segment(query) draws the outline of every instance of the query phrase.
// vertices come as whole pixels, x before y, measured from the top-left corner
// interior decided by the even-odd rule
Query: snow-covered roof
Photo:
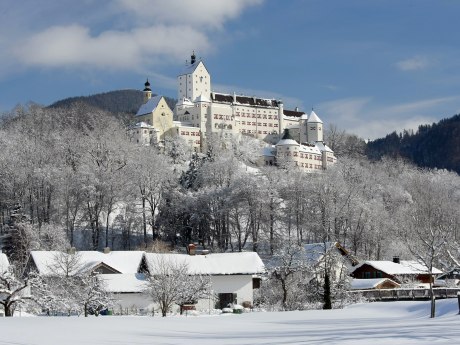
[[[401,285],[388,278],[372,278],[370,279],[353,279],[351,283],[351,289],[353,290],[372,289],[385,282],[388,281],[399,287]]]
[[[254,252],[239,252],[237,253],[216,253],[205,255],[170,254],[145,253],[145,256],[148,266],[150,274],[155,274],[158,270],[159,265],[165,264],[170,265],[187,265],[188,271],[191,275],[195,274],[210,275],[226,275],[255,274],[264,273],[265,269],[264,265],[258,254]]]
[[[0,253],[0,272],[3,272],[7,270],[10,264],[9,265],[9,261],[5,253]]]
[[[392,261],[365,261],[355,267],[354,270],[356,270],[364,265],[368,265],[374,267],[374,268],[390,275],[410,275],[427,274],[428,268],[427,270],[426,266],[416,261],[406,261],[402,260],[399,264]],[[433,267],[432,274],[439,274],[443,272],[438,269]]]
[[[156,108],[158,105],[158,104],[163,96],[158,95],[149,99],[145,104],[141,105],[136,115],[137,116],[139,116],[152,113]]]
[[[145,290],[145,285],[146,279],[144,273],[129,273],[125,274],[106,274],[100,275],[101,279],[105,282],[106,288],[107,291],[113,293],[137,293],[141,292]]]
[[[272,157],[276,156],[276,149],[272,146],[268,146],[270,147],[264,147],[262,150],[262,155],[264,156],[268,156]]]
[[[308,120],[308,116],[306,113],[304,114],[299,118],[302,120]]]
[[[307,122],[310,123],[323,123],[322,121],[313,110],[312,111],[309,117],[308,118]]]
[[[322,142],[316,142],[316,145],[320,151],[334,152],[327,146],[327,145]]]
[[[201,94],[193,101],[198,102],[202,102],[211,103],[211,100],[209,98],[202,94]]]
[[[289,145],[299,145],[295,140],[291,139],[281,139],[276,145],[276,146]]]
[[[150,125],[145,122],[139,122],[137,123],[130,128],[144,128],[153,129],[157,131],[159,131],[153,127],[155,126]]]
[[[204,66],[206,68],[202,62],[201,60],[197,60],[192,64],[186,66],[179,75],[179,76],[193,73],[199,65],[200,63],[203,64],[203,68]]]
[[[183,98],[179,100],[176,105],[179,106],[184,106],[193,107],[194,105],[192,101],[187,98]]]
[[[56,272],[58,266],[58,262],[62,262],[66,260],[70,260],[70,256],[74,254],[76,263],[72,265],[74,268],[70,274],[73,275],[85,272],[90,271],[102,263],[112,268],[121,273],[137,273],[141,263],[144,252],[140,251],[112,251],[108,253],[104,253],[96,251],[80,251],[73,254],[57,251],[32,251],[30,255],[38,271],[42,275],[49,275],[60,274],[63,272]]]
[[[321,154],[321,150],[316,145],[312,146],[308,145],[301,145],[299,151],[302,152],[318,154]]]
[[[305,250],[307,261],[311,264],[317,263],[325,254],[326,253],[333,248],[335,248],[336,243],[334,242],[327,242],[323,243],[316,243],[304,244],[303,246]]]

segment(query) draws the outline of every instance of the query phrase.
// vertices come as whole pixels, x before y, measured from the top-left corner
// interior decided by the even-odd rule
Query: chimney
[[[299,108],[297,107],[295,107],[295,111],[298,112],[299,110]]]
[[[196,248],[195,244],[190,244],[189,243],[188,248],[189,255],[195,255],[196,253]]]
[[[111,252],[110,247],[106,247],[103,249],[103,253],[106,254],[110,253]]]
[[[76,248],[74,247],[72,247],[68,249],[68,254],[73,255],[76,253]]]
[[[400,260],[399,256],[394,256],[393,258],[393,262],[397,264],[400,264]]]

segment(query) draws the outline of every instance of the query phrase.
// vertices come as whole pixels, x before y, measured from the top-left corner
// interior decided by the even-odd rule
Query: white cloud
[[[117,31],[106,31],[97,36],[91,36],[89,28],[77,25],[59,26],[49,28],[27,39],[13,49],[16,59],[29,66],[62,67],[89,66],[103,68],[114,68],[135,69],[144,62],[157,62],[165,59],[182,60],[184,55],[195,48],[207,52],[210,48],[209,42],[204,34],[190,27],[180,26],[171,27],[159,26],[135,29],[127,32]]]
[[[432,123],[438,121],[443,114],[454,114],[460,100],[460,96],[451,96],[398,104],[394,105],[377,105],[372,98],[357,98],[341,99],[323,103],[318,106],[317,114],[326,122],[335,124],[340,128],[366,139],[374,139],[382,137],[394,131],[401,132],[405,129],[408,130],[416,130],[420,124]]]
[[[180,0],[139,0],[135,1],[131,0],[117,0],[121,7],[134,13],[139,17],[150,22],[178,25],[179,24],[188,24],[194,26],[200,26],[216,28],[221,28],[226,21],[237,17],[248,7],[261,4],[263,0],[233,0],[229,1],[201,0],[186,1]]]
[[[25,5],[21,2],[0,12],[0,29],[10,34],[0,36],[0,42],[3,48],[0,54],[0,75],[7,72],[5,66],[14,65],[18,68],[24,67],[73,68],[107,68],[136,70],[155,67],[157,71],[161,68],[157,64],[176,63],[184,60],[194,48],[200,54],[210,54],[216,46],[216,29],[223,35],[225,23],[239,16],[248,7],[261,4],[264,0],[234,0],[230,1],[198,0],[191,1],[171,0],[123,0],[101,1],[87,0],[76,3],[69,0],[63,0],[59,2],[44,0],[43,4],[37,6],[29,0],[25,0]],[[11,18],[10,13],[16,18]]]
[[[421,56],[416,56],[414,57],[396,62],[395,64],[397,68],[403,71],[408,71],[421,70],[427,68],[430,64],[430,62],[428,58]]]

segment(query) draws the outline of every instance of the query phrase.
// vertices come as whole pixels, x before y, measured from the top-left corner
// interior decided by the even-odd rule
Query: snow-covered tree
[[[306,283],[311,279],[312,267],[308,261],[304,247],[298,245],[296,241],[288,241],[276,250],[268,265],[269,276],[278,284],[281,292],[281,301],[283,310],[290,310],[298,308],[301,303],[307,302],[301,299],[305,297]],[[299,294],[299,290],[303,290],[303,294]]]
[[[209,296],[210,282],[209,278],[199,275],[190,275],[189,269],[187,264],[167,261],[163,258],[158,258],[153,265],[153,272],[148,278],[145,290],[147,294],[151,297],[154,302],[158,303],[163,317],[165,317],[175,303],[181,307],[181,313],[183,304],[195,303],[200,299]]]
[[[0,305],[2,305],[6,316],[13,316],[15,309],[18,305],[31,298],[26,292],[29,285],[28,279],[21,279],[15,274],[13,265],[8,266],[10,267],[4,268],[0,268]]]

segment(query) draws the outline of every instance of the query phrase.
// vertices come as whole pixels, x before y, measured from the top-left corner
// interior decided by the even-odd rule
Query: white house
[[[196,309],[206,309],[215,307],[220,308],[226,307],[230,303],[242,304],[246,302],[252,305],[253,301],[253,281],[256,276],[265,272],[265,266],[256,252],[239,252],[237,253],[217,253],[202,255],[172,254],[145,253],[145,257],[150,274],[153,275],[160,270],[159,265],[167,264],[178,265],[186,265],[190,275],[205,275],[210,277],[213,295],[211,299],[199,300]]]
[[[105,282],[106,290],[113,293],[116,301],[114,309],[123,312],[127,309],[148,309],[151,303],[142,293],[145,280],[145,270],[142,266],[144,253],[143,251],[113,251],[109,252],[87,251],[83,251],[67,253],[58,251],[32,251],[24,273],[35,271],[43,276],[49,277],[67,275],[73,276],[90,272],[99,273],[101,279]]]

